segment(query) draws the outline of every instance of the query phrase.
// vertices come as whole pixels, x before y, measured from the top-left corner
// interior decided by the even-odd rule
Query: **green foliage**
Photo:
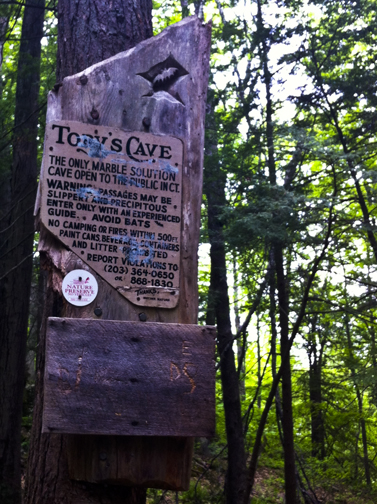
[[[156,35],[168,26],[177,22],[181,20],[182,16],[181,8],[179,2],[174,0],[162,1],[153,0],[153,23],[154,35]]]

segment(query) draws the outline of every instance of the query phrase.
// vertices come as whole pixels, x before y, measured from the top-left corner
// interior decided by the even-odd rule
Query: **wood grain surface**
[[[93,483],[104,482],[109,484],[167,489],[184,490],[188,488],[190,483],[192,452],[192,438],[186,437],[170,437],[167,444],[167,437],[128,436],[65,435],[69,449],[68,454],[68,464],[71,477],[77,480]],[[148,459],[144,458],[146,453],[149,453]]]
[[[190,325],[109,321],[99,321],[88,319],[49,318],[47,334],[43,428],[44,432],[154,436],[213,436],[215,427],[215,386],[214,379],[215,327]]]

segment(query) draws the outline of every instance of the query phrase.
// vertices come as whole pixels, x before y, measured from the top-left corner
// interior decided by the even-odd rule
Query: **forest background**
[[[252,502],[327,503],[377,502],[377,364],[376,331],[377,247],[376,232],[377,37],[376,2],[372,0],[190,1],[153,2],[153,33],[193,13],[213,23],[210,85],[208,89],[200,277],[199,281],[200,323],[217,324],[217,431],[214,440],[197,439],[191,490],[181,495],[149,490],[149,502],[247,502],[251,494]],[[6,414],[5,385],[12,345],[18,345],[18,366],[26,359],[27,381],[19,371],[16,387],[23,389],[21,418],[13,421],[14,446],[22,443],[22,465],[26,464],[34,393],[36,353],[43,301],[43,277],[36,248],[39,236],[30,230],[38,168],[42,154],[47,92],[56,85],[56,2],[0,2],[0,286],[1,324],[0,341],[0,490],[6,503],[10,471],[19,472],[17,460],[9,462],[4,434],[11,423]],[[30,308],[22,300],[9,311],[3,312],[13,275],[20,277]],[[16,326],[26,313],[25,346]],[[37,33],[35,17],[45,15]],[[21,269],[30,261],[32,276]],[[26,104],[20,105],[22,89],[26,90]],[[26,176],[22,171],[25,162],[30,168]],[[8,339],[12,325],[14,340]],[[33,148],[37,162],[32,166]]]

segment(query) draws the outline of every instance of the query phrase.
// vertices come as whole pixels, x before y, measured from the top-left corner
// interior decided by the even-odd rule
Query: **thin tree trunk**
[[[9,161],[9,140],[4,140],[4,136],[6,134],[7,114],[3,114],[0,118],[0,135],[3,139],[0,142],[0,231],[9,224],[6,218],[10,208],[10,190],[11,164]],[[0,6],[0,76],[2,73],[3,51],[8,29],[11,10],[10,6]],[[3,81],[0,77],[0,104],[2,102],[3,96]],[[0,233],[0,244],[3,238],[3,237]],[[0,246],[0,256],[2,255],[1,248],[1,244]],[[1,288],[1,279],[0,281],[0,290]]]
[[[10,207],[7,214],[3,217],[0,256],[0,304],[1,308],[0,325],[0,466],[1,503],[17,503],[21,501],[21,485],[20,460],[21,442],[20,438],[23,394],[25,374],[25,359],[28,323],[28,315],[32,268],[33,239],[34,235],[33,208],[37,184],[37,150],[38,102],[41,46],[40,41],[43,34],[44,0],[30,0],[30,5],[41,7],[39,9],[25,5],[18,65],[15,117],[15,128],[13,138],[13,158],[10,189]]]
[[[311,429],[312,451],[312,456],[318,458],[319,460],[323,460],[325,456],[325,433],[322,409],[322,357],[325,340],[319,342],[320,344],[320,349],[318,349],[315,332],[317,331],[316,322],[313,320],[312,338],[309,356],[309,390],[311,413]]]
[[[233,349],[233,337],[231,329],[229,296],[228,296],[227,273],[225,246],[220,215],[222,209],[226,203],[225,192],[225,175],[220,172],[218,164],[216,138],[207,138],[206,152],[207,160],[204,175],[204,190],[207,197],[208,211],[208,228],[211,247],[211,284],[218,331],[218,350],[220,358],[220,365],[228,447],[228,467],[226,485],[226,503],[231,504],[242,503],[245,490],[245,471],[246,467],[238,375],[235,364],[235,357]],[[214,120],[212,110],[207,119],[211,124]],[[210,106],[210,96],[208,102]]]
[[[371,310],[369,318],[369,324],[367,325],[367,329],[370,335],[371,341],[371,355],[372,365],[375,371],[377,371],[377,352],[376,335],[374,323],[374,319],[373,310]],[[370,266],[371,263],[370,258],[370,251],[369,246],[367,250],[368,273],[367,278],[368,284],[367,288],[368,292],[368,297],[372,298],[373,293],[372,292],[371,267]],[[371,395],[373,404],[377,406],[377,385],[375,382],[371,388]]]
[[[188,0],[182,0],[180,1],[181,5],[182,19],[188,16],[189,16]]]
[[[206,325],[216,325],[216,318],[214,306],[214,301],[213,296],[214,298],[213,292],[213,288],[211,284],[211,282],[208,291],[207,305],[206,318]]]
[[[238,373],[239,377],[240,399],[241,401],[245,399],[245,365],[246,343],[247,345],[246,336],[246,332],[244,332],[241,337],[237,338],[237,353]],[[235,321],[236,331],[238,334],[240,327],[240,322],[238,294],[238,281],[237,262],[234,256],[233,263],[234,301]],[[260,374],[260,362],[258,359],[258,369]],[[258,379],[260,375],[259,373]],[[259,338],[258,341],[259,344]]]
[[[285,491],[286,501],[290,504],[295,504],[297,500],[293,430],[292,396],[291,373],[289,354],[290,350],[289,339],[289,321],[288,317],[289,311],[288,300],[287,283],[284,271],[284,264],[283,245],[275,241],[272,246],[276,270],[277,281],[276,285],[279,303],[281,355],[287,355],[286,359],[282,364],[282,399],[283,415],[282,422],[284,447]],[[273,112],[273,105],[271,92],[272,78],[269,68],[268,45],[264,33],[264,27],[261,1],[258,0],[258,6],[257,25],[261,38],[260,51],[266,95],[266,122],[267,156],[270,183],[273,187],[277,184],[274,145]]]
[[[257,312],[257,348],[258,370],[258,383],[261,383],[262,378],[261,365],[261,348],[260,339],[261,335],[260,326],[260,320],[259,309]],[[257,401],[257,405],[258,409],[261,409],[261,405],[262,399],[261,391],[259,391]]]
[[[351,376],[353,380],[356,393],[357,400],[359,413],[360,417],[360,425],[362,438],[363,452],[363,462],[365,474],[365,480],[368,486],[372,485],[371,484],[371,480],[369,463],[367,439],[366,427],[365,420],[363,417],[363,400],[357,380],[356,371],[354,360],[355,359],[353,350],[353,346],[351,334],[349,317],[348,312],[348,304],[347,295],[346,290],[344,296],[346,300],[345,327],[346,331],[348,351],[349,355],[350,369]],[[357,466],[357,453],[356,455],[356,468]]]
[[[317,362],[310,365],[309,376],[309,385],[311,409],[311,428],[312,450],[312,456],[318,458],[319,460],[323,460],[325,456],[324,441],[324,432],[323,417],[321,409],[322,401],[322,390],[321,379],[322,369],[320,363]]]
[[[0,14],[0,72],[1,72],[3,60],[3,48],[6,34],[8,26],[9,18]],[[1,85],[0,83],[0,87],[1,89]]]
[[[284,449],[285,494],[286,501],[293,504],[297,502],[297,494],[295,472],[295,458],[293,428],[292,395],[291,372],[290,359],[288,358],[282,364],[282,398],[283,416],[282,421]],[[289,337],[289,324],[288,315],[289,311],[287,290],[283,264],[283,256],[282,247],[278,245],[274,247],[277,279],[277,287],[279,303],[280,337],[282,355],[289,355],[290,350]]]
[[[269,292],[270,305],[269,306],[269,312],[271,332],[271,365],[272,377],[276,378],[277,358],[277,339],[276,316],[276,278],[274,273],[276,268],[273,249],[271,248],[269,256],[269,267],[273,272],[270,279]],[[283,436],[280,432],[281,428],[281,423],[282,413],[281,400],[279,388],[277,388],[275,397],[276,419],[281,440]]]

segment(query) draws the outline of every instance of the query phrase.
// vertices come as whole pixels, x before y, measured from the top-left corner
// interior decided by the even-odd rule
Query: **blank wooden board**
[[[215,342],[215,327],[183,324],[149,323],[85,319],[49,318],[47,334],[43,423],[42,432],[151,436],[213,436],[215,428],[215,373],[214,364]]]

